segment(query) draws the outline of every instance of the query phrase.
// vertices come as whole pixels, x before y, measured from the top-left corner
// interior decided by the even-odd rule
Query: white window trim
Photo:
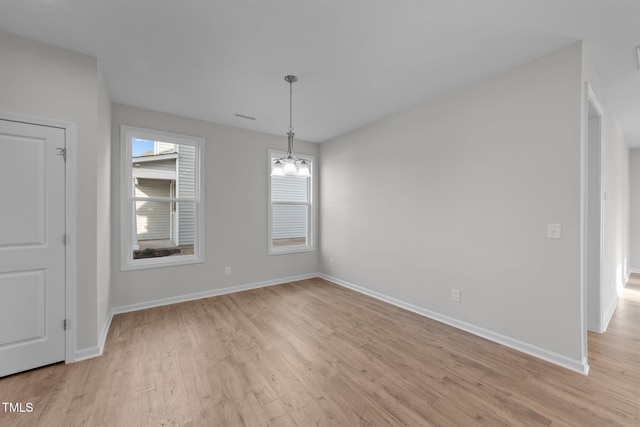
[[[308,183],[308,207],[309,205],[307,224],[307,244],[303,245],[287,246],[274,248],[272,245],[273,236],[272,223],[273,217],[271,195],[271,178],[270,173],[272,165],[272,157],[283,157],[287,153],[276,150],[268,150],[268,163],[267,168],[268,178],[267,182],[268,190],[268,196],[267,200],[268,204],[268,255],[277,255],[315,251],[315,237],[313,232],[315,223],[314,206],[314,196],[313,191],[314,183],[315,157],[310,155],[296,153],[300,158],[308,160],[310,167],[311,177]]]
[[[203,164],[205,140],[201,138],[123,125],[120,130],[121,137],[120,198],[120,232],[121,270],[124,271],[190,264],[204,262],[204,185]],[[162,257],[133,260],[133,223],[131,215],[133,211],[133,198],[131,194],[132,158],[132,149],[131,142],[133,138],[167,142],[177,144],[194,146],[196,152],[195,177],[196,185],[195,206],[197,228],[194,238],[194,254],[171,257]]]

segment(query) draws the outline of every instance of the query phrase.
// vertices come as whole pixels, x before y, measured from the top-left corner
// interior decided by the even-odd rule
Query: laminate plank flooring
[[[66,365],[53,365],[0,379],[0,401],[32,403],[32,413],[6,413],[0,405],[0,426],[400,426],[530,426],[640,426],[640,276],[632,276],[606,334],[588,334],[590,373],[587,377],[319,279],[313,279],[117,315],[113,320],[102,357]]]

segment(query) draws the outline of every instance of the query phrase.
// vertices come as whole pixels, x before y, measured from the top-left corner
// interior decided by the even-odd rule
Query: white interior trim
[[[105,321],[100,335],[98,339],[98,344],[95,346],[80,350],[75,353],[75,361],[80,361],[92,358],[101,356],[104,352],[104,348],[113,317],[114,316],[113,312],[109,312],[106,321]]]
[[[589,82],[585,83],[586,88],[587,100],[591,102],[596,110],[599,116],[602,117],[604,114],[604,110],[602,106],[598,100],[597,97],[590,84],[588,83]]]
[[[320,277],[320,273],[312,273],[308,274],[288,277],[234,286],[218,289],[214,289],[206,291],[172,297],[160,299],[122,306],[112,308],[112,314],[118,314],[125,313],[150,308],[184,302],[222,295],[254,289],[277,285],[311,278]]]
[[[574,359],[504,335],[433,311],[428,309],[416,306],[406,302],[386,295],[325,274],[320,274],[320,277],[331,282],[412,312],[448,325],[513,349],[579,373],[585,375],[589,373],[588,359],[583,357],[582,360]]]
[[[466,322],[461,321],[441,314],[362,287],[322,273],[310,273],[306,274],[276,279],[182,295],[122,306],[113,307],[103,329],[98,345],[93,347],[81,350],[76,353],[76,360],[82,360],[102,355],[109,330],[114,315],[167,305],[266,287],[319,277],[338,285],[372,297],[401,308],[454,327],[503,345],[584,375],[588,375],[589,367],[587,357],[580,360],[569,358],[565,356]]]
[[[65,246],[66,257],[65,266],[65,317],[70,323],[71,327],[65,333],[65,362],[70,363],[76,360],[76,252],[75,238],[76,234],[76,208],[77,142],[77,128],[75,123],[71,122],[17,113],[13,113],[0,111],[0,119],[38,125],[64,129],[65,133],[66,162],[65,167],[65,224],[66,232],[70,237],[70,244]]]
[[[267,190],[268,210],[267,214],[268,222],[268,235],[267,239],[268,255],[276,255],[306,252],[311,252],[316,250],[315,243],[316,216],[314,212],[316,203],[313,189],[315,185],[315,171],[316,167],[315,160],[315,156],[306,154],[296,153],[299,157],[308,161],[311,175],[311,179],[308,182],[308,192],[307,205],[309,210],[307,220],[307,245],[286,246],[277,248],[272,246],[273,238],[273,207],[271,193],[271,177],[270,173],[273,163],[273,158],[285,157],[286,153],[278,150],[268,149],[268,163],[267,170],[269,174],[267,181]]]
[[[602,333],[606,332],[607,329],[612,318],[619,303],[620,299],[619,295],[616,295],[616,296],[609,307],[602,320],[602,324],[601,327]]]
[[[103,354],[104,348],[114,315],[162,306],[206,298],[270,286],[318,277],[320,277],[319,273],[308,274],[288,277],[217,289],[195,293],[160,299],[122,306],[113,307],[105,323],[99,339],[98,345],[76,351],[75,360],[78,361],[101,356]]]
[[[588,359],[588,337],[589,325],[588,296],[589,292],[588,283],[588,237],[589,233],[588,226],[589,220],[588,203],[590,190],[588,186],[589,176],[589,105],[593,106],[601,121],[605,111],[588,81],[584,83],[584,93],[582,119],[581,156],[581,242],[580,257],[581,261],[580,284],[581,323],[582,327],[581,337],[583,358]],[[599,268],[600,282],[600,294],[602,285],[603,263],[603,247],[604,239],[602,227],[604,219],[604,208],[601,198],[600,213],[600,264]],[[600,198],[604,187],[602,180],[602,141],[600,138]],[[604,333],[604,318],[600,308],[598,323],[600,329],[594,332]],[[598,299],[598,305],[602,302],[601,294]]]
[[[205,138],[125,125],[120,125],[120,132],[120,202],[120,265],[121,271],[144,269],[198,263],[203,263],[205,258],[205,230],[204,211],[205,199],[204,176]],[[133,215],[130,193],[130,180],[122,178],[133,176],[131,149],[131,141],[133,137],[155,141],[160,141],[173,144],[194,146],[195,150],[196,171],[195,176],[196,198],[187,202],[194,202],[196,206],[195,219],[198,228],[194,234],[196,252],[192,255],[183,255],[179,257],[167,257],[133,260],[131,249],[140,247],[135,239]],[[173,201],[180,201],[180,198],[174,198]],[[163,201],[169,201],[165,197]]]

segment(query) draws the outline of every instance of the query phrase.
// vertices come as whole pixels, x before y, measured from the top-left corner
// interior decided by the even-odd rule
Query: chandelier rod
[[[293,132],[292,121],[292,87],[293,83],[297,81],[297,77],[293,75],[288,75],[283,79],[290,84],[290,113],[289,132]]]

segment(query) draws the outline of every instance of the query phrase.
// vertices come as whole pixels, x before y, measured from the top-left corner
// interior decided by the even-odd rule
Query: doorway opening
[[[587,131],[586,212],[586,304],[587,330],[599,333],[604,332],[602,317],[601,289],[602,281],[602,264],[603,220],[602,165],[601,120],[602,109],[589,86],[587,84]]]

